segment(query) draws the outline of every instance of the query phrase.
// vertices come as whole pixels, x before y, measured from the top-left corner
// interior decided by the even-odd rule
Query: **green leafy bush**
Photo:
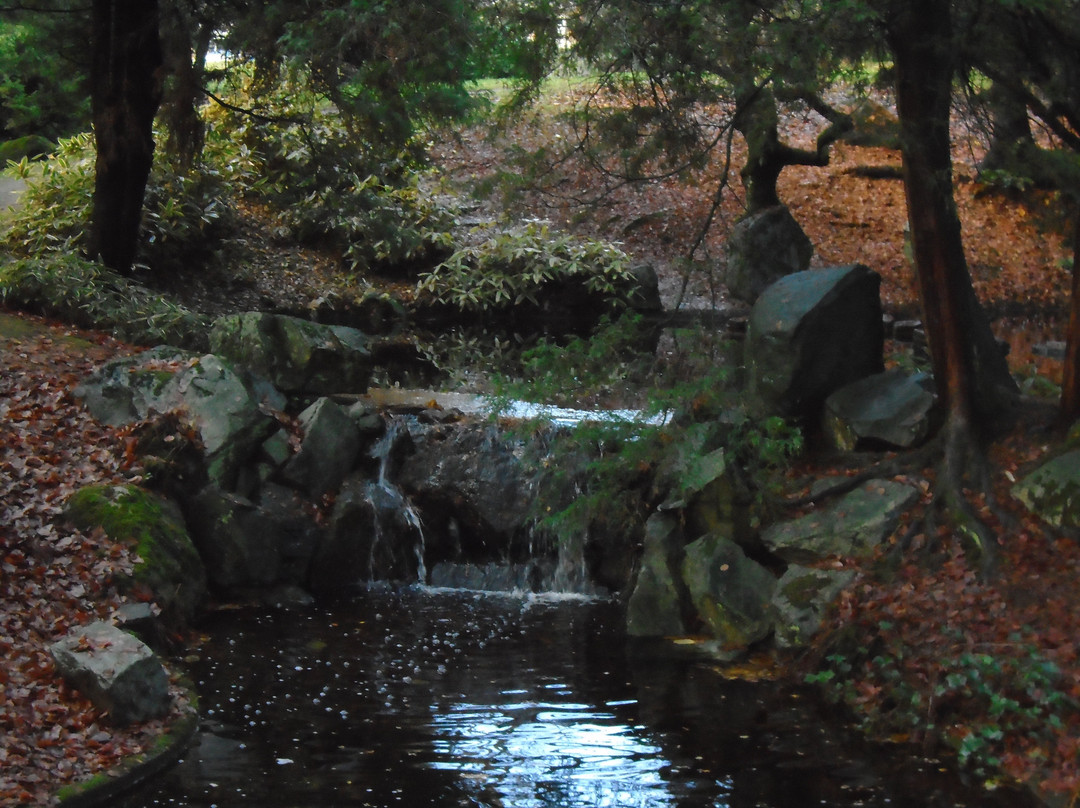
[[[0,260],[0,302],[13,307],[55,316],[79,326],[108,330],[120,337],[141,344],[169,344],[196,349],[206,349],[210,322],[180,306],[171,303],[143,287],[133,283],[74,253],[52,252],[36,258]]]
[[[516,307],[528,303],[537,305],[539,292],[549,285],[573,283],[590,295],[598,295],[608,301],[629,298],[636,289],[636,282],[630,269],[628,256],[613,243],[552,232],[544,222],[530,221],[520,228],[498,233],[474,245],[463,247],[420,279],[418,290],[438,302],[468,311],[485,312]]]
[[[429,176],[420,169],[416,153],[407,149],[390,158],[376,158],[330,107],[290,83],[281,93],[262,97],[258,116],[218,109],[213,114],[210,122],[220,119],[231,136],[227,147],[239,151],[250,164],[245,170],[245,186],[274,206],[282,231],[301,241],[339,249],[347,269],[356,272],[398,270],[436,262],[449,251],[453,213],[439,204],[435,195],[422,189]],[[229,101],[238,107],[252,102],[246,84],[233,89]]]

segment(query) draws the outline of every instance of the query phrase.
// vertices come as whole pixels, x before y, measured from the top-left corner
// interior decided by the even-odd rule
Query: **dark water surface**
[[[299,612],[224,611],[206,628],[211,637],[194,672],[202,698],[203,726],[198,740],[178,767],[122,802],[121,806],[503,806],[507,808],[642,808],[715,806],[781,808],[820,806],[1020,806],[1030,804],[1015,794],[971,792],[936,762],[911,760],[905,747],[872,748],[828,716],[828,709],[807,693],[784,691],[776,685],[724,681],[710,661],[658,644],[629,644],[616,633],[611,604],[552,598],[527,599],[452,591],[367,592],[353,601]]]

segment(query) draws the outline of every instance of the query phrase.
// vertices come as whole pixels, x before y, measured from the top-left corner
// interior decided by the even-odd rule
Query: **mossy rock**
[[[121,590],[127,592],[150,592],[160,607],[165,622],[176,625],[189,623],[200,608],[207,594],[207,580],[204,565],[187,531],[179,508],[171,501],[133,485],[102,485],[83,487],[68,498],[65,509],[66,516],[79,529],[88,531],[100,527],[111,539],[134,549],[140,559],[131,575],[117,578]]]
[[[41,135],[29,135],[0,143],[0,170],[9,162],[17,163],[26,158],[32,159],[44,157],[52,153],[56,148],[56,144]]]
[[[1080,527],[1080,449],[1073,449],[1046,462],[1015,485],[1012,490],[1013,495],[1026,505],[1030,510],[1050,525],[1073,528]]]

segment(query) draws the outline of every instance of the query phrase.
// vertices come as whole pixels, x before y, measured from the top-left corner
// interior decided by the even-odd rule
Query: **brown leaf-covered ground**
[[[0,693],[0,805],[47,805],[60,784],[84,779],[147,747],[162,728],[160,722],[119,732],[57,677],[45,648],[70,626],[109,616],[124,601],[109,579],[134,563],[129,551],[98,534],[84,535],[65,525],[59,514],[66,493],[88,482],[131,479],[138,471],[124,467],[121,436],[91,420],[70,393],[80,376],[98,361],[135,349],[110,339],[21,315],[0,329],[0,509]],[[1080,702],[1080,668],[1075,637],[1080,636],[1080,604],[1073,594],[1080,569],[1080,551],[1072,540],[1055,537],[1010,502],[1007,484],[1047,449],[1053,439],[1044,417],[1036,413],[994,450],[995,497],[1015,514],[1015,523],[1002,523],[988,510],[985,517],[997,528],[1004,560],[998,580],[980,582],[941,535],[945,554],[937,566],[906,562],[887,583],[867,571],[845,597],[833,628],[853,627],[905,651],[905,684],[933,694],[940,659],[967,651],[1022,657],[1034,648],[1060,666],[1060,692]],[[698,306],[726,300],[708,266],[722,256],[723,233],[739,216],[741,191],[735,171],[700,264],[684,283],[678,262],[710,206],[719,166],[645,187],[618,187],[589,207],[579,201],[601,189],[607,180],[572,159],[556,166],[548,190],[524,194],[514,215],[545,217],[564,227],[622,241],[628,251],[657,265],[666,301]],[[1014,367],[1030,373],[1032,340],[1062,337],[1059,320],[1068,286],[1063,241],[1051,225],[1057,212],[1050,197],[1030,195],[1022,201],[986,192],[974,179],[977,150],[961,136],[957,150],[958,200],[976,289],[998,319],[997,329],[1014,344]],[[863,168],[897,165],[895,152],[841,145],[825,169],[791,168],[781,177],[781,194],[816,246],[815,265],[862,262],[881,273],[884,304],[896,315],[917,312],[910,265],[904,253],[904,190],[897,179],[869,179]],[[435,155],[455,182],[482,179],[511,162],[505,147],[570,141],[572,129],[549,116],[519,124],[508,138],[489,140],[479,130],[441,140]],[[257,244],[266,230],[251,210],[247,234],[257,257],[243,292],[267,303],[283,295],[314,299],[312,279],[333,271],[329,256]],[[1076,711],[1067,711],[1052,745],[1034,750],[1029,737],[1005,738],[1001,761],[1009,774],[1075,797],[1080,729]],[[956,735],[981,717],[964,713],[970,704],[937,705],[937,737]],[[853,672],[854,706],[871,709],[882,697],[878,669]],[[789,114],[784,132],[806,144],[814,134],[812,118]],[[1052,360],[1038,360],[1049,377],[1061,373]],[[548,112],[569,100],[554,98]]]
[[[151,749],[165,724],[180,716],[186,704],[177,690],[174,713],[165,720],[118,731],[86,700],[59,680],[46,648],[74,626],[109,617],[124,601],[111,582],[117,575],[130,571],[135,560],[128,548],[113,543],[101,533],[83,534],[64,524],[61,513],[65,499],[75,489],[90,483],[131,480],[133,474],[123,466],[123,443],[114,431],[95,422],[72,395],[73,386],[98,362],[134,349],[98,334],[81,333],[38,318],[0,314],[0,624],[0,805],[49,805],[61,784],[83,781],[133,755]]]

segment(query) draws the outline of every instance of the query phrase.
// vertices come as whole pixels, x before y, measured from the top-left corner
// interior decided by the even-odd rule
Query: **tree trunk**
[[[894,4],[888,34],[897,72],[897,105],[902,129],[904,178],[917,278],[938,395],[948,420],[947,428],[986,433],[998,430],[1011,421],[1017,388],[973,289],[963,249],[961,229],[954,202],[949,130],[953,72],[950,6],[937,0],[905,0]]]
[[[92,223],[89,251],[109,268],[120,273],[129,273],[135,257],[145,189],[152,163],[154,148],[152,126],[162,93],[161,69],[162,61],[157,0],[94,0],[92,17],[93,61],[91,74],[93,119],[97,151]]]
[[[1074,200],[1073,261],[1069,320],[1066,337],[1066,355],[1064,363],[1062,390],[1059,408],[1059,423],[1066,427],[1071,426],[1080,416],[1080,200]]]
[[[202,83],[206,54],[209,44],[209,26],[200,23],[181,0],[163,0],[161,32],[164,66],[170,78],[162,100],[162,116],[168,128],[168,151],[185,170],[191,168],[201,155],[205,139],[205,128],[198,109],[203,99]]]

